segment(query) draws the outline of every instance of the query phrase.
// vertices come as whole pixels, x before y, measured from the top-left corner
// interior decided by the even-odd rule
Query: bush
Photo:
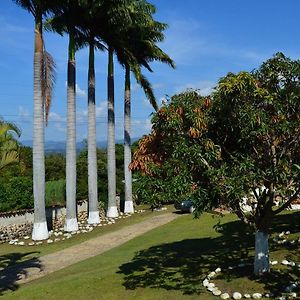
[[[0,211],[2,212],[20,209],[27,209],[33,207],[33,184],[31,178],[25,177],[13,177],[6,183],[2,183],[0,186]]]
[[[46,206],[61,205],[61,206],[65,205],[65,201],[66,197],[65,181],[64,179],[60,179],[60,180],[46,182],[45,191],[45,198]]]

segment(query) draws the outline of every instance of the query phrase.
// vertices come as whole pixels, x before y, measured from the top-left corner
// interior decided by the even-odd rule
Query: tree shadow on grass
[[[123,287],[133,290],[137,288],[162,288],[168,290],[176,290],[180,291],[184,294],[199,294],[205,291],[202,282],[209,272],[219,267],[225,270],[230,266],[235,266],[240,263],[253,264],[254,238],[254,231],[239,221],[235,221],[223,224],[216,224],[215,229],[222,235],[216,238],[210,238],[188,239],[154,246],[138,252],[131,261],[120,266],[118,273],[124,275]],[[245,267],[235,268],[229,272],[222,272],[219,278],[228,282],[243,277],[262,283],[266,290],[276,294],[281,293],[282,289],[282,285],[287,286],[294,278],[296,274],[291,274],[291,270],[285,270],[273,272],[265,277],[258,279],[253,276],[253,266],[243,266]],[[273,230],[287,228],[291,221],[291,217],[295,222],[298,217],[298,222],[296,228],[300,230],[300,220],[299,216],[284,215],[276,218],[275,225]]]
[[[17,282],[22,278],[27,277],[29,268],[37,268],[42,270],[42,266],[38,258],[27,258],[28,256],[33,257],[31,255],[39,252],[28,252],[26,253],[12,253],[0,256],[0,296],[3,295],[3,292],[10,290],[14,291],[18,289],[19,285]]]

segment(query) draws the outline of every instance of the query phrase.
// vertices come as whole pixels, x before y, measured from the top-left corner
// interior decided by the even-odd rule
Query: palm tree
[[[21,133],[18,127],[11,123],[3,121],[5,120],[0,119],[0,170],[11,164],[17,163],[19,160],[19,151],[18,153],[19,146],[17,141],[15,140],[14,135],[16,135],[19,137]]]
[[[32,236],[32,240],[40,240],[47,239],[49,235],[47,226],[45,208],[45,169],[44,146],[44,110],[46,110],[46,120],[47,118],[50,105],[54,78],[53,75],[53,61],[50,55],[45,50],[43,38],[43,17],[49,11],[50,5],[54,5],[55,1],[39,0],[13,0],[19,5],[30,12],[33,16],[35,20],[34,65],[34,106],[33,145],[33,180],[34,202],[34,220]]]
[[[70,0],[65,1],[54,10],[54,17],[48,20],[46,27],[48,29],[56,32],[61,35],[67,33],[69,37],[68,55],[67,88],[67,126],[66,161],[66,217],[64,230],[69,232],[78,230],[76,197],[76,63],[75,56],[76,50],[84,44],[84,39],[76,27],[77,24],[82,17],[82,7],[79,5],[78,0]]]
[[[121,33],[121,37],[126,37],[121,44],[125,50],[118,53],[119,62],[125,67],[125,80],[124,103],[124,166],[125,188],[125,200],[124,213],[134,213],[132,197],[132,175],[129,166],[131,159],[131,99],[130,76],[132,70],[138,82],[142,87],[149,101],[155,110],[157,110],[157,105],[151,85],[146,78],[141,73],[140,66],[143,66],[150,71],[152,71],[148,63],[156,60],[169,64],[173,69],[175,66],[171,58],[156,45],[157,42],[162,42],[164,39],[163,31],[167,28],[167,25],[153,20],[153,15],[156,11],[154,6],[146,1],[133,2],[132,8],[130,11],[132,23],[127,26],[123,27],[124,32]]]

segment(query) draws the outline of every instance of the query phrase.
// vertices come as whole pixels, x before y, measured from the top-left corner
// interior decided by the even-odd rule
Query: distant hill
[[[46,141],[45,144],[45,152],[50,153],[64,153],[66,149],[66,142],[64,141]],[[107,141],[98,141],[97,143],[97,147],[102,149],[106,149],[107,145]],[[77,142],[76,147],[78,152],[85,148],[85,143],[86,142],[82,141],[81,142]],[[22,146],[32,147],[32,140],[25,140],[21,141]],[[123,144],[123,140],[122,139],[118,139],[117,141],[116,139],[116,144]],[[141,138],[132,138],[132,142],[134,142],[140,139]]]

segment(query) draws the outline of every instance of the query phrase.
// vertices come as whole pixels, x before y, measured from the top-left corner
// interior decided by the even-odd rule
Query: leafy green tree
[[[171,97],[169,102],[164,104],[152,118],[152,130],[150,135],[145,136],[140,140],[138,150],[135,152],[133,161],[130,166],[132,170],[138,170],[139,172],[135,174],[136,181],[135,188],[139,201],[150,203],[153,207],[170,202],[179,201],[188,198],[194,199],[198,198],[200,194],[205,195],[211,199],[216,199],[209,189],[210,181],[210,174],[211,170],[207,167],[218,162],[220,154],[219,148],[214,145],[209,136],[208,129],[208,117],[207,112],[210,105],[210,98],[202,97],[195,91],[188,91]],[[214,202],[204,201],[202,204],[202,209],[210,208]]]
[[[279,53],[267,61],[253,74],[242,72],[238,74],[229,74],[220,80],[214,98],[211,129],[214,141],[222,148],[222,164],[217,173],[220,179],[218,187],[224,200],[237,214],[244,221],[254,226],[256,230],[255,255],[254,271],[257,276],[269,271],[268,240],[268,233],[275,215],[287,208],[299,195],[300,187],[300,61],[294,61]],[[245,210],[241,203],[242,198],[251,209]],[[276,199],[279,203],[279,207],[274,207]]]
[[[256,231],[255,242],[254,274],[259,276],[269,271],[268,240],[268,232],[271,227],[274,216],[288,207],[300,195],[300,61],[294,61],[279,53],[267,61],[254,73],[243,72],[236,74],[231,73],[220,80],[212,99],[202,98],[195,92],[188,92],[172,97],[170,102],[161,108],[153,117],[153,128],[151,134],[142,139],[130,167],[143,173],[138,179],[137,193],[145,199],[149,199],[155,204],[166,201],[176,195],[177,199],[191,198],[198,214],[211,207],[223,204],[232,209],[241,220],[253,226]],[[248,207],[246,211],[243,200]],[[274,205],[278,200],[279,206]]]

